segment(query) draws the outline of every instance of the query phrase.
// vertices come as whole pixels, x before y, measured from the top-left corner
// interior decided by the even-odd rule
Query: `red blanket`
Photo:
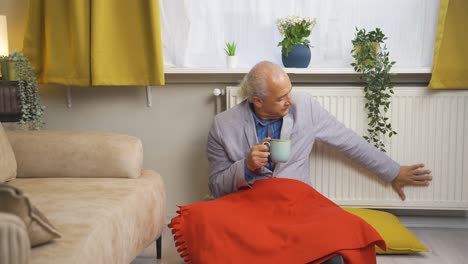
[[[385,250],[386,246],[382,238],[373,228],[360,218],[344,211],[338,206],[305,183],[296,180],[280,178],[255,181],[252,187],[211,201],[194,203],[186,206],[182,206],[169,225],[172,230],[178,251],[183,259],[188,263],[257,263],[320,263],[338,254],[342,255],[346,263],[368,264],[376,263],[375,244]]]

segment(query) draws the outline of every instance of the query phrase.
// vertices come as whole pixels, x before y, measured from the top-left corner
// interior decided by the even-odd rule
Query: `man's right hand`
[[[272,140],[270,139],[272,138],[268,137],[264,139],[258,144],[252,147],[249,155],[246,160],[246,164],[248,169],[253,172],[253,171],[264,166],[268,163],[269,152],[269,148],[267,146],[263,145],[264,142]]]

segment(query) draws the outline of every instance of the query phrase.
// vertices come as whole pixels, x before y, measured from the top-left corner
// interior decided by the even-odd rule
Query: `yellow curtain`
[[[109,85],[164,85],[164,71],[160,28],[159,1],[154,0],[29,0],[28,21],[23,46],[23,52],[30,59],[38,74],[39,83],[52,83],[68,85],[88,86]]]
[[[464,29],[468,24],[468,0],[440,0],[438,24],[435,46],[431,80],[428,87],[435,89],[445,89],[468,88],[468,32]]]

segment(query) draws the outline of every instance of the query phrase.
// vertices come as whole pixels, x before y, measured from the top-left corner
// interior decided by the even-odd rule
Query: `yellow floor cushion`
[[[404,254],[429,251],[416,237],[413,233],[404,226],[397,217],[392,214],[386,212],[374,210],[357,208],[342,208],[346,211],[360,217],[375,229],[382,237],[385,241],[387,246],[387,250],[386,252],[376,246],[376,252],[379,254]]]

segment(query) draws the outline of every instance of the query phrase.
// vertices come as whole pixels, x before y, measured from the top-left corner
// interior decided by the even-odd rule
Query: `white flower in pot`
[[[295,16],[287,16],[289,17],[280,18],[276,20],[277,27],[283,39],[277,45],[282,47],[281,49],[283,66],[287,67],[300,68],[307,68],[310,62],[311,56],[310,47],[310,41],[308,38],[316,24],[316,19],[307,17]]]

